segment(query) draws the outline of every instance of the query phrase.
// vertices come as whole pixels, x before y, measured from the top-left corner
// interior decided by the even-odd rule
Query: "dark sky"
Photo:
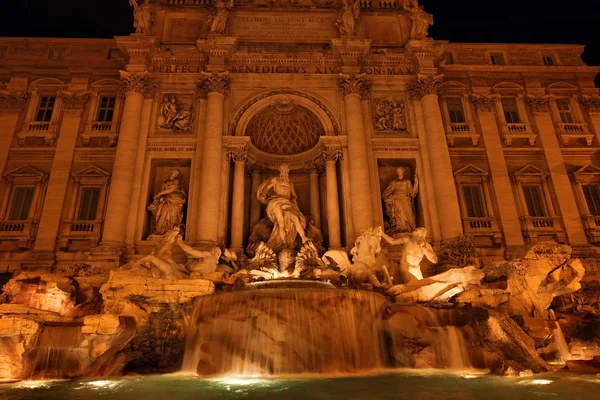
[[[557,43],[568,43],[583,44],[587,46],[584,59],[589,65],[600,65],[600,0],[573,0],[561,1],[539,0],[419,0],[425,9],[434,15],[435,24],[429,32],[434,38],[459,42]],[[1,0],[4,4],[0,7],[2,19],[0,26],[0,36],[88,37],[109,37],[117,35],[126,35],[132,32],[132,12],[127,0]]]

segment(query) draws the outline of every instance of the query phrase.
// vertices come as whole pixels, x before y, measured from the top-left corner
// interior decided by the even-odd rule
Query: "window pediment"
[[[48,174],[40,171],[28,165],[24,165],[5,173],[3,176],[5,180],[10,183],[17,181],[26,181],[34,183],[39,183],[44,181],[48,178]]]
[[[488,172],[485,171],[473,165],[470,164],[454,172],[454,175],[458,177],[461,176],[474,176],[485,177],[489,176]]]
[[[528,165],[512,174],[517,178],[534,177],[544,178],[548,176],[548,173],[536,167],[531,165]]]

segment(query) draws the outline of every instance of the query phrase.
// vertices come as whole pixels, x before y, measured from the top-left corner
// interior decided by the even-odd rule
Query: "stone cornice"
[[[198,83],[198,88],[201,94],[208,95],[206,94],[215,92],[226,96],[229,90],[230,85],[230,81],[229,72],[222,72],[220,73],[216,72],[210,73],[206,72],[202,72],[201,77]]]
[[[148,72],[139,72],[139,73],[124,71],[120,71],[120,75],[124,92],[137,92],[142,94],[146,97],[151,97],[155,94],[158,89],[158,84],[150,79]]]
[[[359,94],[363,98],[367,98],[370,93],[370,84],[366,78],[366,74],[354,74],[350,75],[346,74],[339,74],[340,79],[339,83],[340,87],[340,93],[345,96],[352,94]]]
[[[443,78],[443,75],[429,75],[417,74],[417,80],[412,82],[408,82],[407,86],[411,99],[415,99],[419,100],[425,96],[431,94],[439,95],[439,88]]]

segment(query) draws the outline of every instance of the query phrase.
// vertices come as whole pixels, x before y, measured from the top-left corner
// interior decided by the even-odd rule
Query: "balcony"
[[[563,145],[567,146],[573,141],[580,139],[585,139],[587,146],[592,146],[593,142],[594,135],[589,132],[587,123],[558,123],[557,126],[558,133]]]
[[[20,249],[22,250],[26,250],[30,249],[35,233],[36,221],[30,220],[6,220],[0,222],[0,242],[17,241]]]
[[[107,138],[110,146],[115,146],[117,139],[117,124],[115,121],[109,122],[102,122],[94,121],[90,123],[89,122],[87,130],[81,134],[82,142],[84,146],[88,146],[92,138]]]
[[[531,217],[527,216],[527,217],[522,218],[522,222],[524,230],[524,235],[530,239],[534,243],[541,240],[546,240],[550,239],[555,240],[560,243],[564,243],[566,239],[566,235],[562,226],[561,223],[560,217]]]
[[[500,244],[502,240],[502,234],[498,225],[497,217],[481,217],[477,218],[471,217],[463,217],[463,229],[465,234],[474,236],[475,237],[486,237],[490,238],[493,244]]]
[[[529,123],[505,123],[502,127],[502,137],[506,146],[511,146],[514,139],[526,139],[530,146],[535,146],[536,142],[537,135],[531,130]]]
[[[590,242],[595,244],[600,243],[600,216],[587,215],[583,217],[584,226],[586,234]]]
[[[59,248],[65,251],[69,249],[73,241],[88,242],[90,247],[96,247],[100,238],[101,229],[102,229],[103,220],[95,220],[91,221],[83,220],[76,220],[72,221],[64,221],[61,230],[58,240]]]
[[[17,138],[19,146],[23,146],[26,144],[27,138],[36,137],[40,137],[44,139],[44,143],[48,146],[53,146],[56,140],[57,136],[57,124],[53,121],[31,121],[26,124],[26,128],[21,132],[17,134]]]
[[[454,146],[456,138],[463,138],[470,139],[473,146],[478,146],[479,142],[480,135],[477,133],[472,125],[468,123],[448,123],[446,127],[446,132],[448,144],[450,146]]]

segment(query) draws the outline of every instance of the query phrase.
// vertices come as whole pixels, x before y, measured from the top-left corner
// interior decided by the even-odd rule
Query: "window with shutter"
[[[484,210],[482,199],[481,190],[480,186],[463,186],[463,194],[468,217],[473,218],[482,218],[486,216]]]
[[[116,96],[101,96],[99,100],[97,119],[95,120],[98,122],[112,122],[113,120],[114,113],[116,101]]]
[[[600,193],[596,185],[583,185],[582,187],[587,206],[590,214],[594,216],[600,216]]]
[[[451,123],[465,123],[466,121],[462,100],[460,97],[447,97],[446,102],[450,120]]]
[[[543,217],[547,216],[546,213],[542,197],[541,187],[528,185],[529,186],[523,186],[523,192],[525,200],[527,206],[527,210],[530,217]]]
[[[35,121],[42,122],[47,122],[51,120],[52,115],[55,104],[56,98],[55,96],[41,96],[37,112]]]
[[[78,216],[78,220],[95,220],[97,215],[98,205],[100,194],[100,188],[83,188],[82,190]]]
[[[574,120],[573,115],[571,110],[570,101],[568,98],[558,98],[556,101],[557,106],[562,123],[574,123]]]
[[[13,199],[9,216],[9,220],[27,220],[32,202],[35,189],[34,187],[16,187],[14,191]]]
[[[516,98],[504,97],[501,100],[501,101],[506,123],[522,123],[519,115],[518,106]]]

